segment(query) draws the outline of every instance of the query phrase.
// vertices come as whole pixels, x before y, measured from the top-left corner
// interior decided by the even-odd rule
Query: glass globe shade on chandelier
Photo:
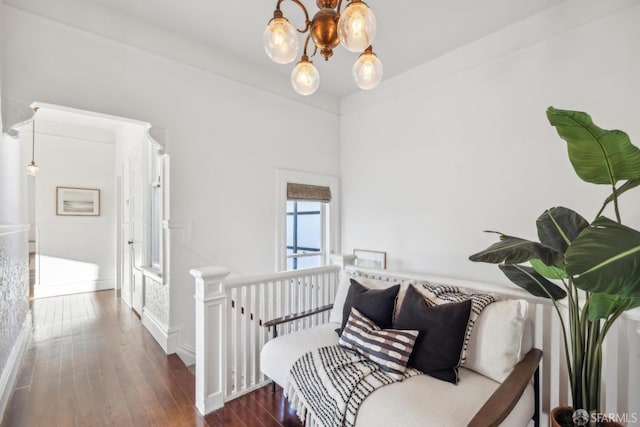
[[[365,90],[372,89],[380,83],[383,75],[382,63],[373,52],[372,46],[377,30],[376,16],[366,3],[360,0],[351,0],[341,13],[342,0],[316,0],[316,4],[319,9],[311,19],[308,11],[300,0],[289,0],[301,8],[305,16],[305,27],[297,30],[283,14],[280,8],[283,0],[277,0],[276,9],[263,34],[263,42],[266,54],[270,59],[279,64],[287,64],[293,62],[298,55],[299,46],[297,32],[307,34],[301,58],[292,71],[291,82],[295,91],[302,95],[311,95],[318,89],[320,82],[319,72],[310,60],[318,51],[326,61],[333,55],[333,49],[339,45],[352,52],[362,52],[353,67],[353,75],[357,86]],[[313,53],[308,55],[309,41],[313,42]]]

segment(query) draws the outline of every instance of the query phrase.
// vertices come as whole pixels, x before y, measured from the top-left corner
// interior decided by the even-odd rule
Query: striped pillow
[[[392,329],[382,330],[372,321],[355,308],[352,309],[344,330],[339,340],[339,346],[356,351],[368,359],[376,363],[393,378],[397,380],[403,379],[406,366],[419,333],[417,330],[398,330]]]

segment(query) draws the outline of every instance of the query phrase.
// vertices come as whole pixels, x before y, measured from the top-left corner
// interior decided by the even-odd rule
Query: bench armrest
[[[263,326],[268,327],[276,326],[282,324],[301,319],[306,317],[324,312],[329,310],[333,308],[333,304],[327,305],[304,311],[297,313],[291,314],[274,319],[263,323]]]
[[[500,385],[474,417],[468,425],[470,427],[477,427],[498,426],[508,415],[517,403],[536,371],[542,356],[542,351],[533,347],[527,354],[522,361],[517,364],[504,382]]]

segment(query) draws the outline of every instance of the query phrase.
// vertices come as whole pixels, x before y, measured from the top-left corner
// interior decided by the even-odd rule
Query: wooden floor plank
[[[264,427],[302,427],[280,390],[272,395],[269,386],[227,403],[225,407],[202,417],[194,407],[195,381],[193,375],[176,355],[166,355],[158,344],[142,325],[139,318],[117,297],[113,290],[93,293],[38,299],[33,301],[34,330],[17,379],[17,387],[10,400],[0,427],[75,426],[129,426]]]

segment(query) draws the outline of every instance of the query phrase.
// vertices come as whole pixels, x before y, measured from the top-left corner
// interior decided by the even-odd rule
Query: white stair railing
[[[338,287],[340,266],[334,265],[250,277],[228,278],[229,271],[221,267],[208,267],[190,270],[196,281],[196,407],[201,414],[206,414],[223,406],[225,402],[252,391],[268,383],[268,379],[260,371],[260,351],[268,339],[270,332],[263,324],[272,319],[332,304]],[[329,312],[325,311],[301,320],[289,322],[278,327],[278,336],[328,321]]]

